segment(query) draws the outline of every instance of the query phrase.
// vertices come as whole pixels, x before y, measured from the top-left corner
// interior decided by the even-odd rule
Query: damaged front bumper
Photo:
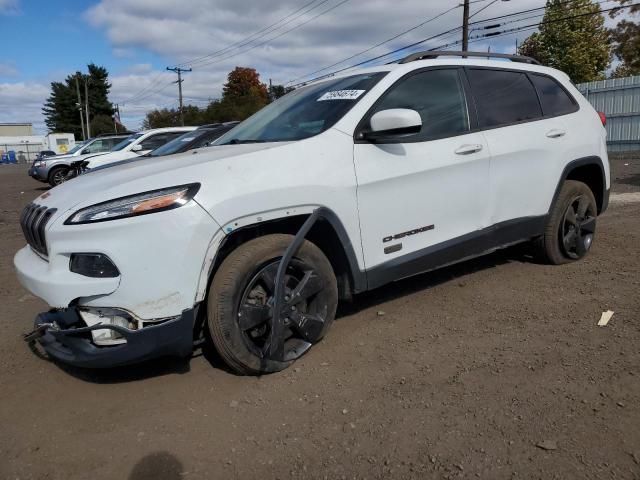
[[[38,314],[35,320],[34,331],[24,336],[26,341],[37,340],[51,358],[74,366],[92,368],[106,368],[141,362],[163,356],[187,357],[193,352],[193,337],[195,318],[195,313],[193,309],[186,310],[178,317],[156,324],[149,324],[139,329],[131,329],[113,324],[96,324],[88,327],[75,307]],[[94,341],[96,331],[113,330],[121,340],[119,343],[108,346],[99,346]]]

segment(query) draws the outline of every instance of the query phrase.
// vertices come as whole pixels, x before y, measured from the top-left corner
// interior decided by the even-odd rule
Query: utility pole
[[[114,133],[118,134],[117,129],[117,124],[116,117],[119,121],[119,109],[118,104],[115,104],[113,119],[114,123]]]
[[[463,9],[463,14],[462,37],[462,50],[467,52],[468,48],[468,36],[470,8],[469,0],[464,0]]]
[[[83,140],[84,142],[87,138],[85,134],[85,128],[83,114],[83,107],[82,105],[80,92],[79,85],[78,77],[76,74],[75,79],[78,103],[76,105],[79,111],[80,115],[81,126],[82,132]]]
[[[166,67],[166,70],[171,71],[178,74],[178,80],[173,83],[178,83],[179,95],[179,107],[180,121],[182,126],[184,126],[183,105],[182,88],[182,84],[183,80],[181,76],[182,72],[191,72],[193,68],[184,69],[177,67],[169,68],[171,67]]]
[[[85,108],[86,126],[87,138],[91,137],[90,131],[89,108],[88,84],[89,80],[89,76],[87,74],[84,78],[85,96]]]

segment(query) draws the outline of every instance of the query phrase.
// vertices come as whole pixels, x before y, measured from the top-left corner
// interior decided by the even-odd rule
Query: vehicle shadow
[[[51,359],[36,345],[30,344],[31,351],[37,356],[43,360],[49,361],[54,365],[66,373],[80,380],[91,383],[100,384],[111,384],[132,382],[160,376],[179,374],[184,374],[190,372],[190,361],[192,357],[183,358],[169,357],[160,358],[133,365],[101,369],[93,369],[71,366]]]
[[[177,480],[182,479],[185,474],[182,462],[174,455],[165,451],[159,451],[147,455],[141,458],[136,464],[129,475],[128,480]]]
[[[373,290],[356,295],[351,302],[343,302],[339,305],[335,320],[355,314],[363,310],[424,290],[452,281],[461,282],[463,278],[476,272],[515,262],[522,263],[539,263],[531,253],[530,248],[527,244],[520,244],[479,257],[401,280],[388,284]]]

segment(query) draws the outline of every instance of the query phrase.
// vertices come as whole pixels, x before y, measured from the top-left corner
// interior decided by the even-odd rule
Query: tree
[[[90,122],[90,128],[92,136],[96,136],[105,133],[115,133],[115,126],[113,118],[106,115],[96,115]]]
[[[224,84],[222,98],[211,101],[206,108],[200,108],[189,104],[183,108],[184,116],[186,125],[198,125],[243,120],[262,108],[268,103],[268,97],[267,86],[259,81],[259,75],[255,69],[241,67],[237,67],[228,74],[227,82]],[[180,125],[178,109],[165,109],[149,111],[143,123],[145,129]],[[282,87],[284,92],[290,91]]]
[[[613,48],[613,53],[621,62],[612,74],[613,78],[635,75],[640,75],[640,23],[627,20],[621,20],[615,27],[610,30],[611,39]],[[640,12],[640,5],[636,4],[631,6],[629,10],[633,16]],[[614,10],[609,13],[612,18],[616,17],[622,10]],[[617,0],[623,5],[630,3],[630,0]]]
[[[223,87],[223,92],[221,101],[217,104],[213,106],[214,110],[218,110],[222,118],[229,118],[229,120],[243,120],[264,107],[268,102],[268,95],[267,86],[259,81],[259,75],[255,69],[244,67],[237,67],[228,74],[227,81]]]
[[[544,17],[539,30],[527,38],[519,49],[519,53],[535,58],[543,64],[566,72],[575,84],[605,78],[605,73],[610,64],[611,50],[608,31],[604,26],[604,18],[598,5],[591,0],[547,0]]]
[[[269,100],[273,101],[281,97],[294,90],[294,88],[292,87],[286,87],[283,85],[272,85],[270,88],[270,96],[273,97]]]
[[[108,97],[111,85],[108,81],[108,73],[105,68],[89,63],[87,75],[80,72],[67,76],[64,82],[51,82],[51,94],[45,103],[42,110],[45,117],[45,122],[50,132],[67,132],[72,133],[79,139],[82,135],[82,129],[77,97],[76,79],[80,87],[81,101],[85,103],[84,88],[85,79],[87,82],[89,105],[89,118],[90,124],[96,117],[105,116],[111,119],[114,113],[114,109]],[[96,124],[101,125],[105,121],[102,119]],[[92,129],[91,134],[97,134]]]

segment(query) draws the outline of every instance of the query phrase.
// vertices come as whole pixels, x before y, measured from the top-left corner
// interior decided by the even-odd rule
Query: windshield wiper
[[[247,139],[241,140],[237,138],[234,138],[220,145],[235,145],[239,144],[258,143],[264,143],[268,141],[266,140],[254,139]]]

